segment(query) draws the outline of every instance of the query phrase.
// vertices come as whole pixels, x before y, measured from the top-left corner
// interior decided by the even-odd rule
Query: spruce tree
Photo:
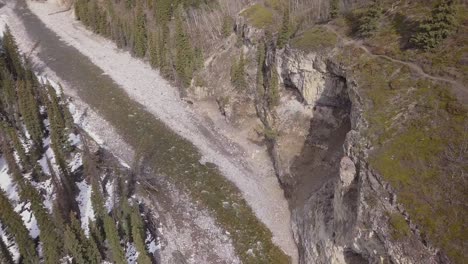
[[[7,114],[8,119],[9,118],[16,119],[15,121],[20,121],[18,120],[17,107],[17,101],[16,97],[15,84],[13,78],[13,77],[7,69],[3,69],[1,84],[3,89],[2,90],[1,98],[2,100],[2,104],[3,108]]]
[[[330,16],[332,19],[336,18],[339,14],[339,0],[330,0]]]
[[[260,43],[257,48],[257,74],[256,81],[257,91],[259,94],[258,98],[264,95],[260,94],[264,92],[264,83],[263,68],[266,54],[265,47],[264,43]]]
[[[0,238],[0,263],[5,264],[14,264],[13,258],[12,257],[8,249],[3,240],[3,239]]]
[[[419,31],[410,41],[418,47],[425,49],[429,49],[437,47],[441,42],[455,32],[458,25],[458,22],[456,16],[457,10],[455,4],[453,0],[441,0],[433,9],[431,18],[423,22],[419,27]]]
[[[374,1],[368,9],[363,13],[359,19],[359,25],[358,30],[359,34],[363,37],[371,37],[377,29],[380,18],[382,15],[382,8],[379,2],[378,1]]]
[[[115,222],[110,216],[106,215],[105,214],[103,221],[105,233],[106,235],[106,239],[109,244],[109,248],[112,256],[113,261],[118,264],[126,264],[126,260],[124,252],[122,247],[120,243],[120,239],[117,228],[116,227]]]
[[[183,86],[188,86],[192,78],[193,73],[194,69],[193,60],[193,53],[188,35],[186,33],[183,24],[183,10],[181,5],[177,11],[176,22],[176,28],[175,37],[176,53],[175,66],[178,77],[181,82]]]
[[[234,87],[238,89],[246,89],[247,87],[246,75],[245,70],[245,60],[243,51],[242,50],[240,56],[239,60],[234,62],[231,68],[231,81]]]
[[[155,68],[159,67],[159,61],[160,61],[158,52],[159,48],[159,44],[158,33],[153,33],[155,34],[151,34],[149,38],[148,49],[150,63],[153,68]]]
[[[154,6],[155,14],[158,24],[165,26],[170,20],[172,15],[172,11],[173,1],[171,0],[155,0],[156,2]]]
[[[223,18],[221,32],[223,37],[227,37],[232,34],[233,28],[233,20],[229,15],[225,15]]]
[[[73,259],[73,263],[78,264],[86,264],[86,261],[84,257],[82,252],[83,248],[76,236],[73,232],[69,226],[68,225],[65,229],[64,236],[64,248],[67,254],[71,256]]]
[[[34,187],[27,183],[26,183],[23,189],[28,197],[31,203],[31,207],[36,217],[39,228],[41,231],[40,235],[40,239],[43,244],[43,252],[46,263],[58,263],[62,255],[62,246],[61,237],[56,226],[47,210],[42,203],[42,197]]]
[[[72,255],[74,259],[74,263],[93,264],[99,264],[101,261],[101,256],[95,243],[93,238],[91,236],[88,240],[74,212],[70,212],[70,224],[66,227],[65,234],[65,241],[64,246],[68,254]]]
[[[278,36],[277,44],[278,48],[282,49],[287,43],[289,41],[291,28],[290,23],[290,15],[289,8],[285,8],[283,15],[281,29]]]
[[[134,40],[134,51],[136,56],[139,57],[144,57],[146,53],[147,47],[147,41],[148,43],[147,37],[146,20],[146,16],[142,8],[142,4],[139,4],[136,12],[135,19]]]
[[[151,264],[151,260],[148,255],[146,250],[145,239],[145,231],[143,222],[141,218],[140,211],[138,207],[138,205],[135,205],[132,210],[131,215],[132,237],[134,243],[139,253],[138,258],[138,263],[141,264]]]
[[[2,41],[5,57],[6,65],[10,73],[13,75],[14,79],[17,79],[21,77],[23,73],[23,68],[18,47],[9,27],[6,26]]]
[[[23,263],[28,264],[34,264],[39,263],[39,259],[36,251],[34,242],[30,236],[28,231],[24,224],[20,215],[15,212],[11,204],[3,190],[0,190],[0,220],[3,225],[6,232],[14,237],[16,243],[17,243],[21,257],[23,258]]]
[[[19,109],[24,121],[26,127],[35,145],[36,151],[41,151],[42,149],[43,127],[42,120],[40,116],[39,109],[37,102],[32,89],[32,85],[30,82],[26,82],[19,80],[17,84],[18,96],[18,101]]]

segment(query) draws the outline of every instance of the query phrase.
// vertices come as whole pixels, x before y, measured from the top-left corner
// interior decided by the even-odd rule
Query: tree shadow
[[[340,161],[344,154],[343,145],[347,134],[351,128],[350,114],[351,106],[347,93],[346,86],[338,95],[328,91],[324,91],[322,95],[314,106],[314,117],[311,119],[309,131],[306,141],[299,155],[293,161],[290,169],[295,185],[292,189],[290,200],[293,207],[299,206],[307,201],[312,195],[318,191],[328,182],[339,177]],[[333,90],[336,87],[330,87],[329,90]],[[340,80],[344,87],[344,80]]]
[[[403,14],[399,12],[393,17],[392,21],[392,25],[395,29],[397,33],[401,36],[399,45],[401,50],[405,50],[413,48],[415,48],[413,44],[411,43],[411,39],[418,31],[420,24],[420,22],[414,20]]]

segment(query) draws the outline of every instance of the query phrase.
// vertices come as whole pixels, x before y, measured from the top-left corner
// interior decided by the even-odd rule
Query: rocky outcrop
[[[395,193],[391,189],[369,165],[369,153],[372,147],[366,139],[365,132],[368,126],[363,114],[365,109],[358,85],[341,65],[334,63],[331,58],[323,59],[314,54],[306,55],[287,53],[283,65],[283,77],[286,84],[290,84],[299,91],[304,98],[305,103],[313,103],[317,108],[324,102],[329,102],[325,106],[334,108],[335,115],[329,115],[328,118],[337,118],[336,122],[342,122],[343,113],[336,116],[337,111],[346,99],[351,103],[347,117],[352,125],[338,151],[331,149],[332,144],[327,144],[327,138],[322,136],[324,153],[316,146],[310,146],[313,151],[301,153],[316,156],[331,163],[325,172],[315,168],[304,173],[304,178],[314,180],[314,184],[302,190],[304,183],[299,179],[294,179],[300,182],[292,189],[293,193],[307,192],[307,197],[292,197],[291,204],[293,219],[293,230],[300,254],[300,263],[446,263],[446,258],[421,237],[416,226],[412,225],[407,214],[397,202]],[[390,223],[393,215],[401,216],[409,225],[408,234],[402,237],[396,236],[397,228]],[[309,138],[313,139],[317,133],[324,132],[311,127]],[[344,82],[335,82],[337,86],[332,85],[333,80],[344,80]],[[327,157],[327,155],[339,155],[333,159]],[[328,138],[330,143],[337,138]],[[311,119],[314,124],[316,116]],[[302,174],[295,172],[295,176]]]

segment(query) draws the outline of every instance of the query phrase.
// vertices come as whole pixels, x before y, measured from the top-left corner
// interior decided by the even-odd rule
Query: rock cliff
[[[365,106],[362,102],[359,86],[345,68],[333,60],[333,56],[321,56],[315,53],[307,54],[292,50],[288,50],[283,53],[283,76],[285,84],[295,87],[300,93],[305,103],[314,105],[315,110],[330,113],[324,117],[314,113],[311,119],[311,129],[304,147],[309,150],[296,157],[296,162],[289,168],[292,172],[295,184],[291,191],[291,207],[293,218],[293,232],[299,248],[300,263],[444,263],[448,260],[420,236],[416,226],[410,226],[413,232],[405,238],[397,238],[391,222],[402,214],[409,219],[403,208],[398,205],[394,192],[369,165],[369,152],[372,148],[365,135],[368,125],[363,114]],[[287,167],[280,171],[288,171]],[[348,122],[350,126],[342,125]],[[306,159],[308,165],[304,166]]]

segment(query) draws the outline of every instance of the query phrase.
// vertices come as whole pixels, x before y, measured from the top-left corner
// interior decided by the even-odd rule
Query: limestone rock
[[[353,162],[349,157],[346,156],[341,159],[340,166],[340,177],[341,183],[343,188],[348,188],[351,184],[355,178],[356,174],[356,168]]]

